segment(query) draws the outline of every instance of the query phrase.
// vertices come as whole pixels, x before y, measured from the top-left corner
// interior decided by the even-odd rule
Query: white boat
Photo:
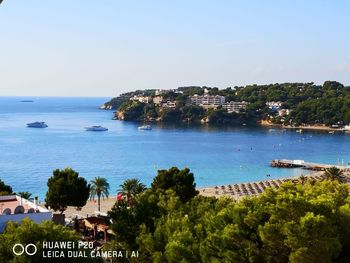
[[[84,128],[88,131],[106,131],[109,129],[101,126],[89,126],[91,127],[86,127]]]
[[[29,123],[28,122],[27,127],[32,128],[46,128],[49,126],[44,122],[32,122],[34,123]]]
[[[303,130],[301,129],[297,129],[296,132],[299,133],[303,133]]]
[[[152,130],[152,127],[149,125],[141,125],[143,126],[139,126],[138,129],[141,130]]]

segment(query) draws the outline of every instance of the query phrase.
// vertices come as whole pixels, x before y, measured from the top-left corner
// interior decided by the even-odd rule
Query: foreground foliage
[[[36,224],[27,218],[24,218],[21,224],[10,222],[7,225],[4,233],[0,235],[0,262],[5,263],[16,262],[20,263],[55,262],[100,262],[100,259],[95,260],[87,258],[43,258],[43,251],[42,247],[43,241],[78,241],[78,236],[75,231],[72,231],[63,226],[54,224],[53,222],[46,221],[40,224]],[[15,244],[21,244],[25,245],[30,243],[36,245],[37,249],[36,255],[28,256],[25,254],[17,256],[13,254],[12,249]]]
[[[56,169],[58,170],[53,171],[53,176],[49,178],[47,183],[48,189],[45,200],[46,206],[56,211],[60,211],[62,213],[66,210],[67,206],[83,207],[88,199],[90,194],[90,185],[88,185],[86,180],[82,177],[79,177],[79,173],[70,168],[66,168],[62,170]]]
[[[108,181],[107,183],[107,179],[100,177],[96,177],[91,181],[90,194],[90,198],[94,199],[95,197],[96,196],[97,196],[98,206],[98,210],[100,213],[100,199],[105,197],[108,198],[109,194],[109,189],[110,187]]]
[[[141,262],[311,262],[349,262],[350,242],[350,203],[348,186],[335,181],[327,180],[322,182],[317,182],[313,185],[308,182],[296,185],[290,182],[284,183],[278,191],[270,189],[258,197],[248,198],[238,202],[228,198],[211,198],[200,196],[196,196],[185,202],[179,197],[173,189],[162,191],[150,189],[137,196],[134,205],[128,209],[126,203],[117,203],[110,214],[115,220],[113,227],[117,234],[116,241],[117,247],[139,249],[142,255]]]
[[[9,195],[13,193],[12,188],[11,186],[7,185],[0,179],[0,196],[3,195]]]
[[[134,178],[132,179],[128,179],[123,182],[120,186],[118,193],[119,194],[126,197],[126,200],[128,204],[131,204],[136,195],[137,195],[146,190],[146,186],[142,183],[141,183],[139,179]]]

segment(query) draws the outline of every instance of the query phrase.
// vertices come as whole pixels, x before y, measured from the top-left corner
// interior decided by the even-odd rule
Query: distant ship
[[[32,122],[34,123],[29,123],[28,122],[27,127],[32,128],[46,128],[49,126],[44,122]]]
[[[140,130],[152,130],[152,127],[149,125],[143,125],[137,128]]]
[[[101,126],[89,126],[91,127],[86,127],[84,128],[88,131],[106,131],[109,129]]]

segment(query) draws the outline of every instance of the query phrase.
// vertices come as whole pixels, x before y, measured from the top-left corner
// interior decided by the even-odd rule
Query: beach
[[[198,188],[199,194],[205,196],[212,196],[217,198],[224,197],[229,197],[238,200],[248,196],[255,196],[260,194],[264,192],[266,188],[270,187],[274,189],[278,189],[283,182],[291,181],[295,183],[300,180],[300,176],[293,176],[277,179],[265,180],[252,182],[242,183],[236,183],[225,185],[216,186],[210,187]],[[68,207],[65,212],[66,218],[72,219],[76,217],[81,218],[87,217],[92,215],[97,214],[97,199],[93,200],[88,200],[86,205],[78,211],[75,207]],[[117,200],[117,196],[112,196],[108,198],[101,199],[101,214],[106,214],[113,206]],[[322,180],[324,172],[322,171],[315,171],[303,176],[311,180],[316,180],[314,181]],[[345,173],[346,176],[349,177],[349,173]]]

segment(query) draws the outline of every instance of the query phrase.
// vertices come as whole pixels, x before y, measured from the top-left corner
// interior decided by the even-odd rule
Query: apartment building
[[[201,96],[199,95],[193,95],[195,96],[190,96],[189,99],[191,105],[195,105],[203,107],[208,109],[209,108],[216,108],[219,106],[224,104],[225,102],[225,98],[224,96],[214,95],[216,96],[210,95],[205,95]]]
[[[244,101],[238,102],[233,101],[225,103],[222,105],[223,109],[226,109],[228,113],[230,113],[234,112],[238,113],[242,110],[246,110],[246,108],[249,103]]]
[[[140,103],[146,103],[146,104],[151,102],[152,100],[152,98],[147,96],[136,96],[136,95],[132,97],[131,96],[130,100],[142,102]]]

